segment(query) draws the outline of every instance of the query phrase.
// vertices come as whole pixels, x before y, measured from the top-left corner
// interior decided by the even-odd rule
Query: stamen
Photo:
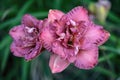
[[[74,26],[76,26],[76,22],[72,20],[70,20],[70,23]]]
[[[25,28],[27,29],[28,33],[32,33],[33,32],[35,28],[30,28],[26,26]]]
[[[63,39],[64,39],[65,35],[65,33],[61,33],[59,38],[58,39],[58,40]]]

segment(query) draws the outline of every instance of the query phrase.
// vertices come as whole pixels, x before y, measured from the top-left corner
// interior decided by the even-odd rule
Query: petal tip
[[[57,73],[61,72],[68,67],[70,63],[66,60],[62,59],[62,58],[55,54],[53,54],[50,58],[50,60],[49,65],[52,72],[53,73]]]
[[[29,27],[32,27],[36,25],[36,24],[40,21],[36,19],[36,18],[29,14],[25,14],[22,18],[21,23]]]
[[[87,69],[85,70],[93,69],[98,63],[98,61],[97,61],[93,63],[89,63],[89,66],[87,66],[83,64],[79,65],[80,64],[75,64],[75,66],[81,69]]]
[[[86,70],[94,68],[97,64],[98,62],[98,46],[97,48],[96,46],[88,50],[84,50],[80,52],[77,56],[77,58],[74,64],[75,64],[75,66],[81,69],[86,69]]]
[[[62,72],[56,69],[51,69],[51,72],[54,74],[60,72]]]
[[[65,14],[63,12],[58,10],[54,10],[50,9],[49,12],[48,16],[48,20],[52,22],[56,20],[58,20]]]
[[[72,9],[72,10],[67,13],[67,16],[75,21],[79,22],[80,21],[88,21],[89,19],[88,15],[88,11],[83,7],[82,6],[78,6]]]
[[[52,13],[54,11],[51,9],[50,8],[49,13]]]

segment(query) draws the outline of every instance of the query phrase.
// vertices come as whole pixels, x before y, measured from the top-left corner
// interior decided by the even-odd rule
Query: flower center
[[[32,27],[33,28],[30,28],[26,26],[25,29],[26,29],[28,33],[34,33],[32,32],[36,29]]]
[[[73,44],[73,35],[70,35],[70,37],[68,41],[68,45],[72,46]]]

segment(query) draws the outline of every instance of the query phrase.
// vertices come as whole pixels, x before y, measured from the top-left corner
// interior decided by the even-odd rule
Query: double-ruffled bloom
[[[28,14],[27,14],[23,16],[22,20],[21,25],[16,26],[10,30],[9,34],[10,34],[13,39],[13,41],[11,45],[11,53],[12,51],[14,55],[20,57],[24,57],[27,61],[32,59],[36,57],[38,55],[39,55],[42,48],[42,44],[39,38],[39,36],[41,29],[42,26],[41,25],[43,21],[39,20],[38,20],[32,16]]]
[[[88,13],[86,9],[80,6],[78,6],[73,9],[66,14],[58,10],[50,10],[48,16],[48,18],[42,21],[40,21],[30,17],[29,20],[26,20],[27,16],[24,21],[24,17],[23,16],[22,25],[16,27],[10,30],[10,35],[13,37],[14,41],[11,46],[11,51],[15,54],[13,55],[24,57],[28,60],[32,59],[37,56],[40,52],[42,48],[42,47],[53,53],[50,55],[50,60],[49,65],[52,72],[53,73],[57,73],[62,71],[69,66],[70,63],[72,63],[77,67],[81,69],[90,69],[94,67],[98,62],[98,46],[102,45],[108,39],[110,35],[107,31],[102,28],[104,27],[94,24],[89,18]]]

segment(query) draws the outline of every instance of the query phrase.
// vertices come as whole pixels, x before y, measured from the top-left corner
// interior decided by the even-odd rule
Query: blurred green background
[[[104,45],[99,47],[99,62],[97,66],[93,69],[89,70],[82,70],[77,68],[73,65],[72,64],[66,69],[62,72],[57,74],[52,74],[49,68],[49,53],[46,51],[42,52],[42,54],[38,57],[31,61],[27,62],[22,58],[19,58],[12,55],[9,48],[12,41],[11,37],[8,34],[9,30],[13,27],[21,23],[21,19],[24,14],[28,13],[38,18],[38,19],[42,19],[47,18],[47,16],[49,9],[58,9],[64,11],[62,12],[67,12],[73,8],[80,5],[80,6],[84,6],[85,8],[89,9],[89,5],[94,2],[97,2],[97,0],[0,0],[0,80],[120,80],[120,0],[110,0],[111,4],[111,8],[107,15],[106,22],[102,23],[99,20],[95,20],[96,23],[104,26],[105,29],[109,31],[111,35],[109,39]]]

